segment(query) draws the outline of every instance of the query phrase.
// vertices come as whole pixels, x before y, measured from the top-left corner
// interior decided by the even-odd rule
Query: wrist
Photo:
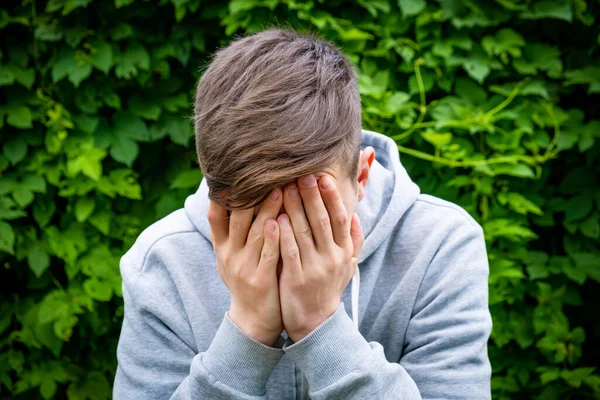
[[[330,307],[323,311],[318,314],[314,314],[309,317],[301,318],[302,323],[288,330],[288,326],[285,326],[286,332],[288,336],[294,343],[299,341],[308,335],[329,318],[333,315],[339,306],[342,300],[339,300],[336,305],[335,303]]]
[[[252,318],[244,317],[245,313],[239,313],[233,309],[228,310],[228,316],[233,323],[249,337],[259,342],[268,346],[272,346],[276,341],[283,329],[279,329],[267,328],[258,323]]]

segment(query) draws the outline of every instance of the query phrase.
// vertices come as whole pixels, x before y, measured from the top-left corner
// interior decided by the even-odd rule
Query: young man
[[[121,260],[125,314],[118,350],[118,367],[114,389],[114,399],[440,399],[490,399],[490,369],[486,344],[491,330],[487,290],[488,266],[482,228],[459,206],[420,193],[401,164],[395,143],[384,135],[361,129],[361,108],[356,76],[348,59],[333,45],[317,38],[285,30],[271,29],[238,40],[218,51],[199,83],[194,110],[198,157],[205,178],[183,208],[147,228]]]

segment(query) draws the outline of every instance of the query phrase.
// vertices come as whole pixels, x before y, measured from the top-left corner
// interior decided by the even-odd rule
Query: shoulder
[[[149,263],[155,263],[156,258],[163,258],[178,254],[190,247],[190,242],[200,242],[204,241],[210,244],[193,225],[183,208],[175,211],[146,228],[138,237],[133,245],[121,258],[121,272],[124,278],[129,274],[141,274]]]
[[[467,211],[458,205],[453,203],[430,195],[420,194],[411,208],[406,212],[401,221],[413,227],[420,227],[419,230],[443,232],[469,231],[482,232],[482,227]]]

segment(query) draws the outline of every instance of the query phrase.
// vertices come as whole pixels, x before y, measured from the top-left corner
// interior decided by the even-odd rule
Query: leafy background
[[[116,365],[115,350],[123,312],[118,261],[144,227],[182,206],[184,198],[194,191],[202,178],[194,155],[190,117],[194,87],[212,52],[236,36],[278,23],[316,31],[340,44],[355,64],[360,76],[364,126],[395,138],[404,164],[423,191],[463,205],[484,227],[490,260],[490,303],[494,324],[489,350],[493,368],[492,390],[496,399],[576,399],[600,397],[600,376],[595,369],[600,353],[594,343],[600,335],[598,315],[600,271],[600,56],[600,3],[596,0],[533,1],[527,0],[359,0],[354,2],[301,0],[163,1],[28,0],[4,2],[0,14],[0,297],[0,399],[108,399]]]

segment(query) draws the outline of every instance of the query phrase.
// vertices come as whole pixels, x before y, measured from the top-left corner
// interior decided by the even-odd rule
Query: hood
[[[419,188],[410,178],[400,161],[400,156],[395,143],[391,138],[377,132],[362,130],[361,139],[361,149],[371,146],[375,149],[375,159],[372,165],[364,198],[358,203],[356,211],[360,219],[365,236],[365,240],[358,263],[368,258],[390,234],[405,212],[412,206],[420,192]],[[205,179],[202,179],[198,190],[186,199],[184,207],[189,218],[197,230],[208,239],[210,238],[210,227],[206,216],[208,208],[208,187]]]

